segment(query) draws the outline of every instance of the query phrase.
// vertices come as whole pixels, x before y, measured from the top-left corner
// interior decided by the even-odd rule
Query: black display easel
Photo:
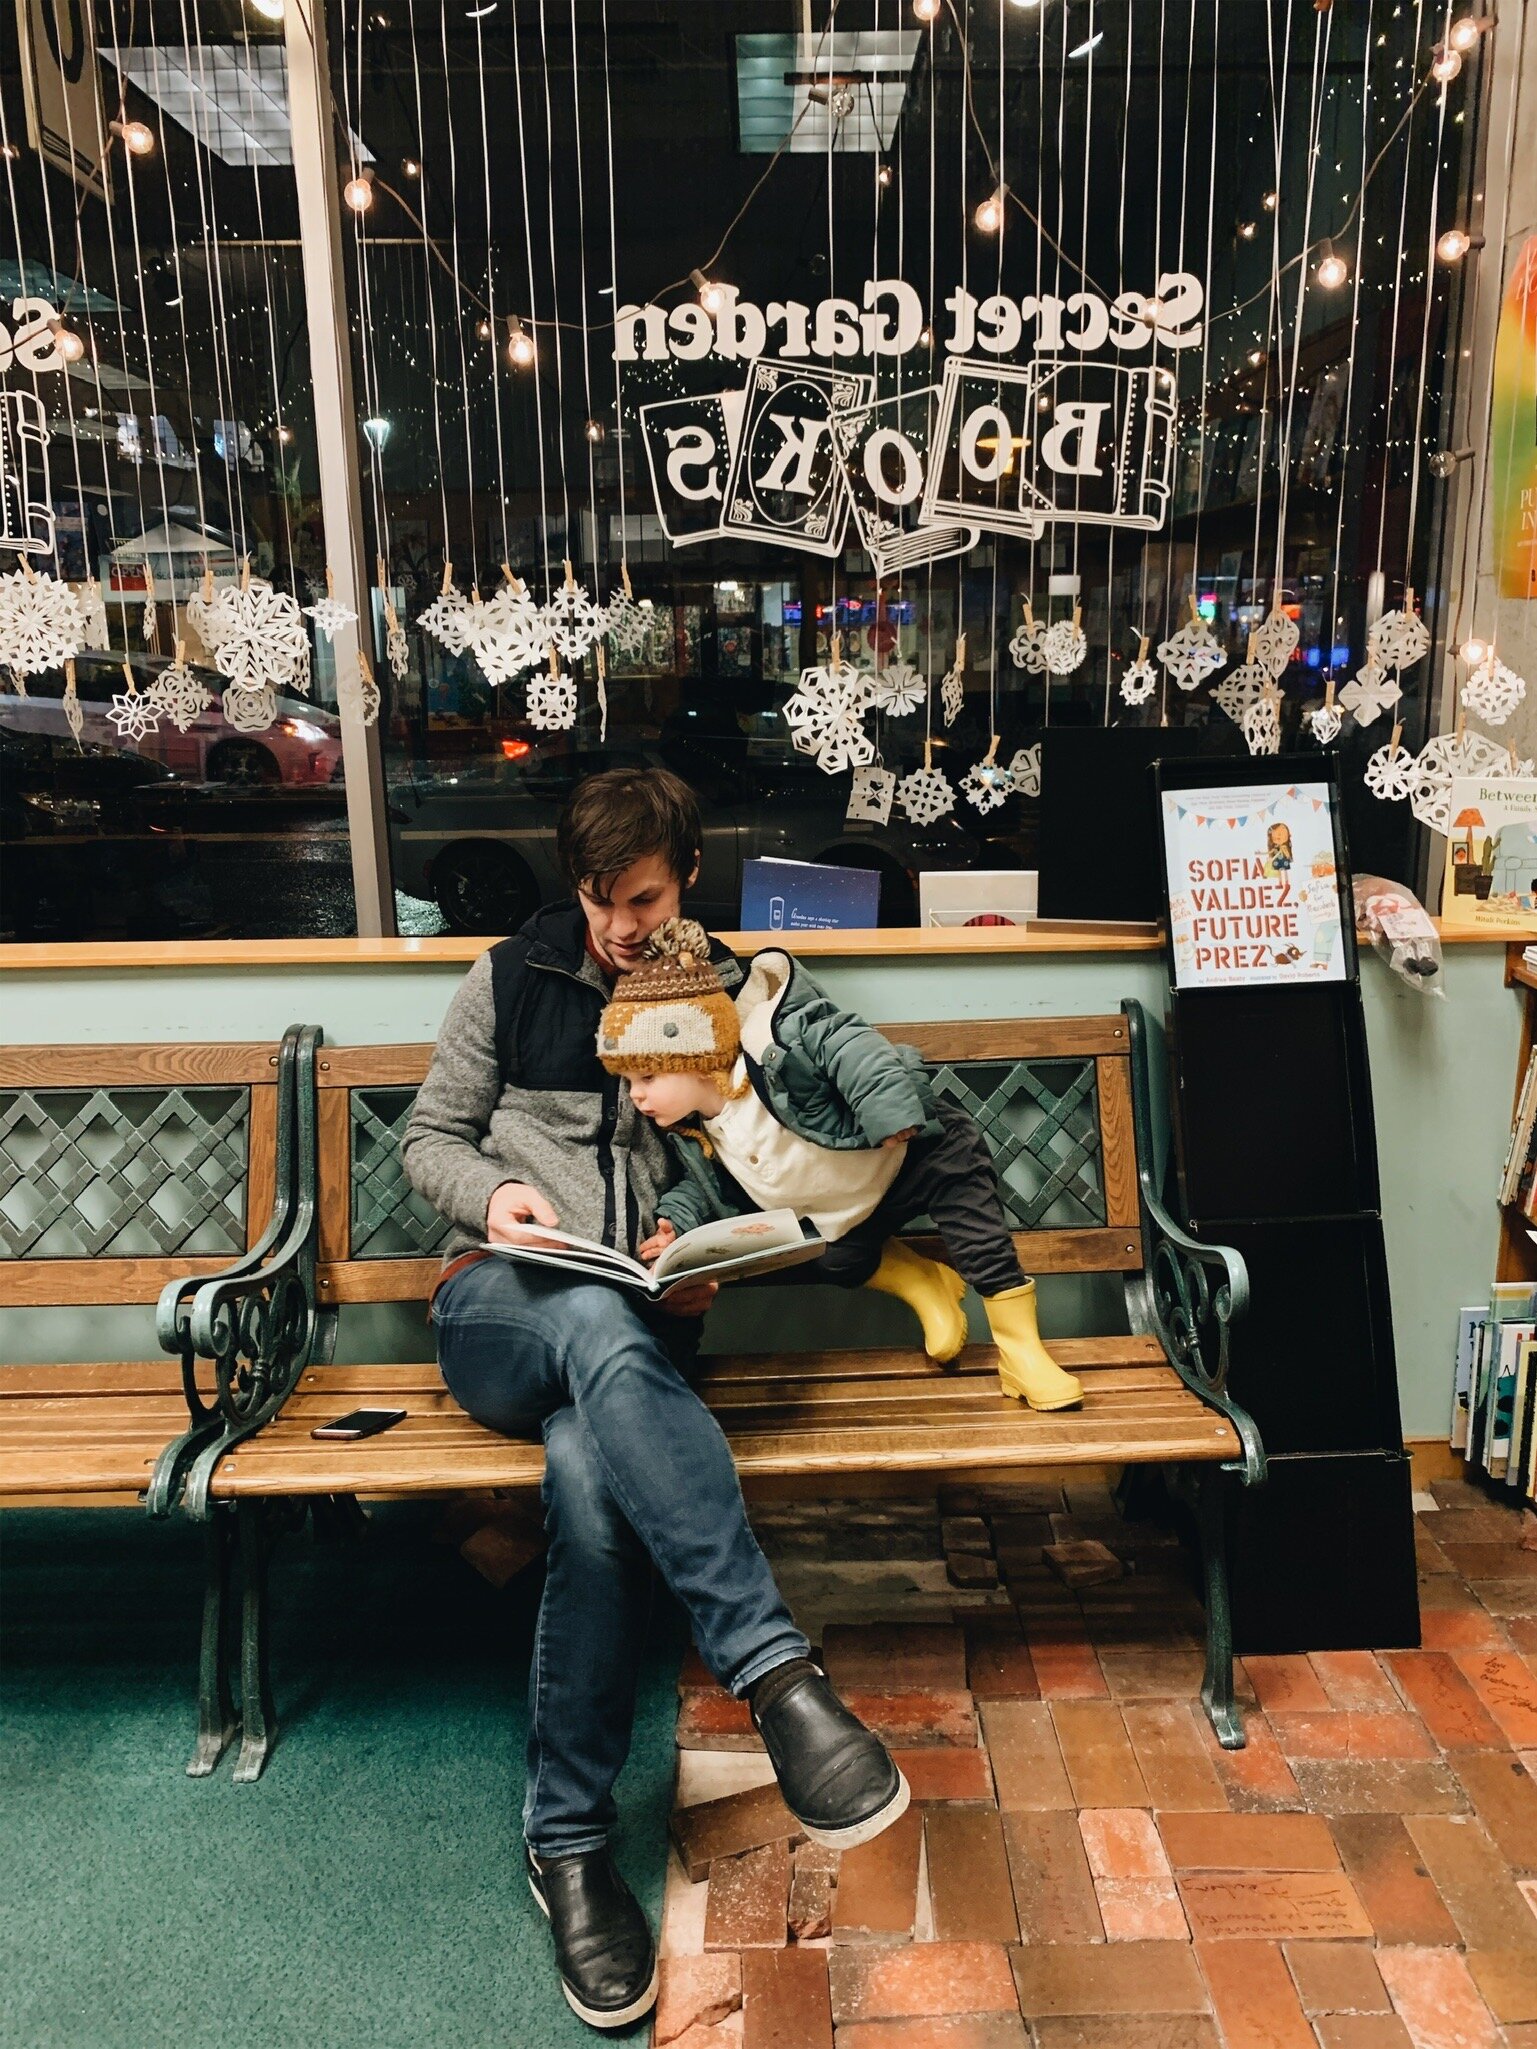
[[[1251,1307],[1232,1334],[1228,1388],[1255,1420],[1268,1457],[1268,1479],[1261,1488],[1232,1490],[1228,1524],[1235,1649],[1252,1653],[1413,1646],[1420,1638],[1409,1461],[1402,1440],[1366,1038],[1336,765],[1316,754],[1233,762],[1165,761],[1153,770],[1162,820],[1165,793],[1326,783],[1330,788],[1345,979],[1304,984],[1258,982],[1225,988],[1181,988],[1171,935],[1170,1049],[1179,1210],[1200,1236],[1237,1247],[1250,1269]]]

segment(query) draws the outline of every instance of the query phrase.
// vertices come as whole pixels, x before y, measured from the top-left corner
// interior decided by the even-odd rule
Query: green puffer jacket
[[[894,1044],[857,1016],[838,1007],[788,954],[775,948],[756,955],[735,1000],[741,1024],[742,1045],[754,1086],[777,1120],[800,1137],[834,1150],[878,1147],[888,1137],[913,1130],[929,1136],[938,1130],[933,1092],[922,1058],[913,1047]],[[684,1176],[658,1200],[657,1211],[681,1234],[704,1222],[741,1213],[752,1205],[716,1160],[701,1129],[684,1125],[667,1134]]]

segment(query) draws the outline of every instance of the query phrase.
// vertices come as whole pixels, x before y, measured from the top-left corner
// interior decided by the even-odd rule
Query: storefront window
[[[1037,865],[1034,745],[1055,724],[1198,726],[1203,746],[1242,753],[1250,634],[1278,612],[1298,636],[1278,675],[1285,740],[1315,746],[1305,717],[1359,678],[1372,618],[1411,601],[1438,625],[1442,487],[1428,470],[1452,395],[1460,271],[1429,259],[1471,179],[1483,67],[1474,49],[1450,82],[1430,78],[1436,23],[1421,4],[1340,9],[959,0],[928,22],[890,0],[815,12],[798,35],[777,5],[591,0],[567,6],[347,3],[327,13],[361,495],[395,899],[409,930],[505,931],[558,889],[551,828],[576,775],[620,761],[668,763],[701,789],[711,846],[701,910],[733,923],[743,861],[758,853],[875,866],[887,921],[911,921],[922,869]],[[76,365],[12,363],[5,388],[38,396],[46,414],[57,573],[101,580],[112,648],[76,663],[85,730],[59,735],[60,674],[0,700],[11,933],[348,931],[353,919],[333,664],[312,631],[310,688],[249,736],[222,718],[126,740],[89,708],[189,643],[188,595],[241,560],[307,605],[327,575],[292,163],[284,161],[282,25],[235,18],[99,17],[103,105],[154,130],[150,155],[109,145],[110,195],[91,196],[29,149],[20,76],[6,69],[7,175],[19,252],[6,293],[45,300],[87,343]],[[1339,736],[1357,864],[1412,877],[1416,834],[1408,808],[1367,797],[1360,771],[1398,721],[1411,748],[1433,731],[1428,660],[1375,713],[1359,693]],[[1205,626],[1217,668],[1160,663],[1157,648]],[[142,564],[154,574],[158,640],[144,643]],[[946,779],[938,810],[908,779],[930,768]]]

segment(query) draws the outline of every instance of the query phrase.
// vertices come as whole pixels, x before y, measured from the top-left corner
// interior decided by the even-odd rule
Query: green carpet
[[[232,2044],[329,2049],[556,2049],[597,2039],[568,2011],[552,1969],[547,1930],[521,1876],[519,1830],[527,1664],[538,1568],[498,1594],[431,1534],[435,1513],[408,1507],[378,1512],[358,1541],[321,1546],[306,1534],[285,1539],[274,1565],[274,1671],[281,1739],[259,1783],[234,1786],[228,1757],[212,1780],[189,1780],[200,1535],[129,1511],[15,1511],[3,1519],[3,1736],[0,1741],[0,2043],[4,2049],[231,2049]],[[656,1924],[662,1896],[681,1629],[660,1598],[630,1761],[620,1785],[619,1861]]]

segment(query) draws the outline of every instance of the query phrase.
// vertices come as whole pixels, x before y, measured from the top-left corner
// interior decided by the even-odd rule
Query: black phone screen
[[[402,1409],[359,1409],[315,1428],[311,1433],[312,1437],[357,1439],[379,1434],[405,1418],[407,1412]]]

